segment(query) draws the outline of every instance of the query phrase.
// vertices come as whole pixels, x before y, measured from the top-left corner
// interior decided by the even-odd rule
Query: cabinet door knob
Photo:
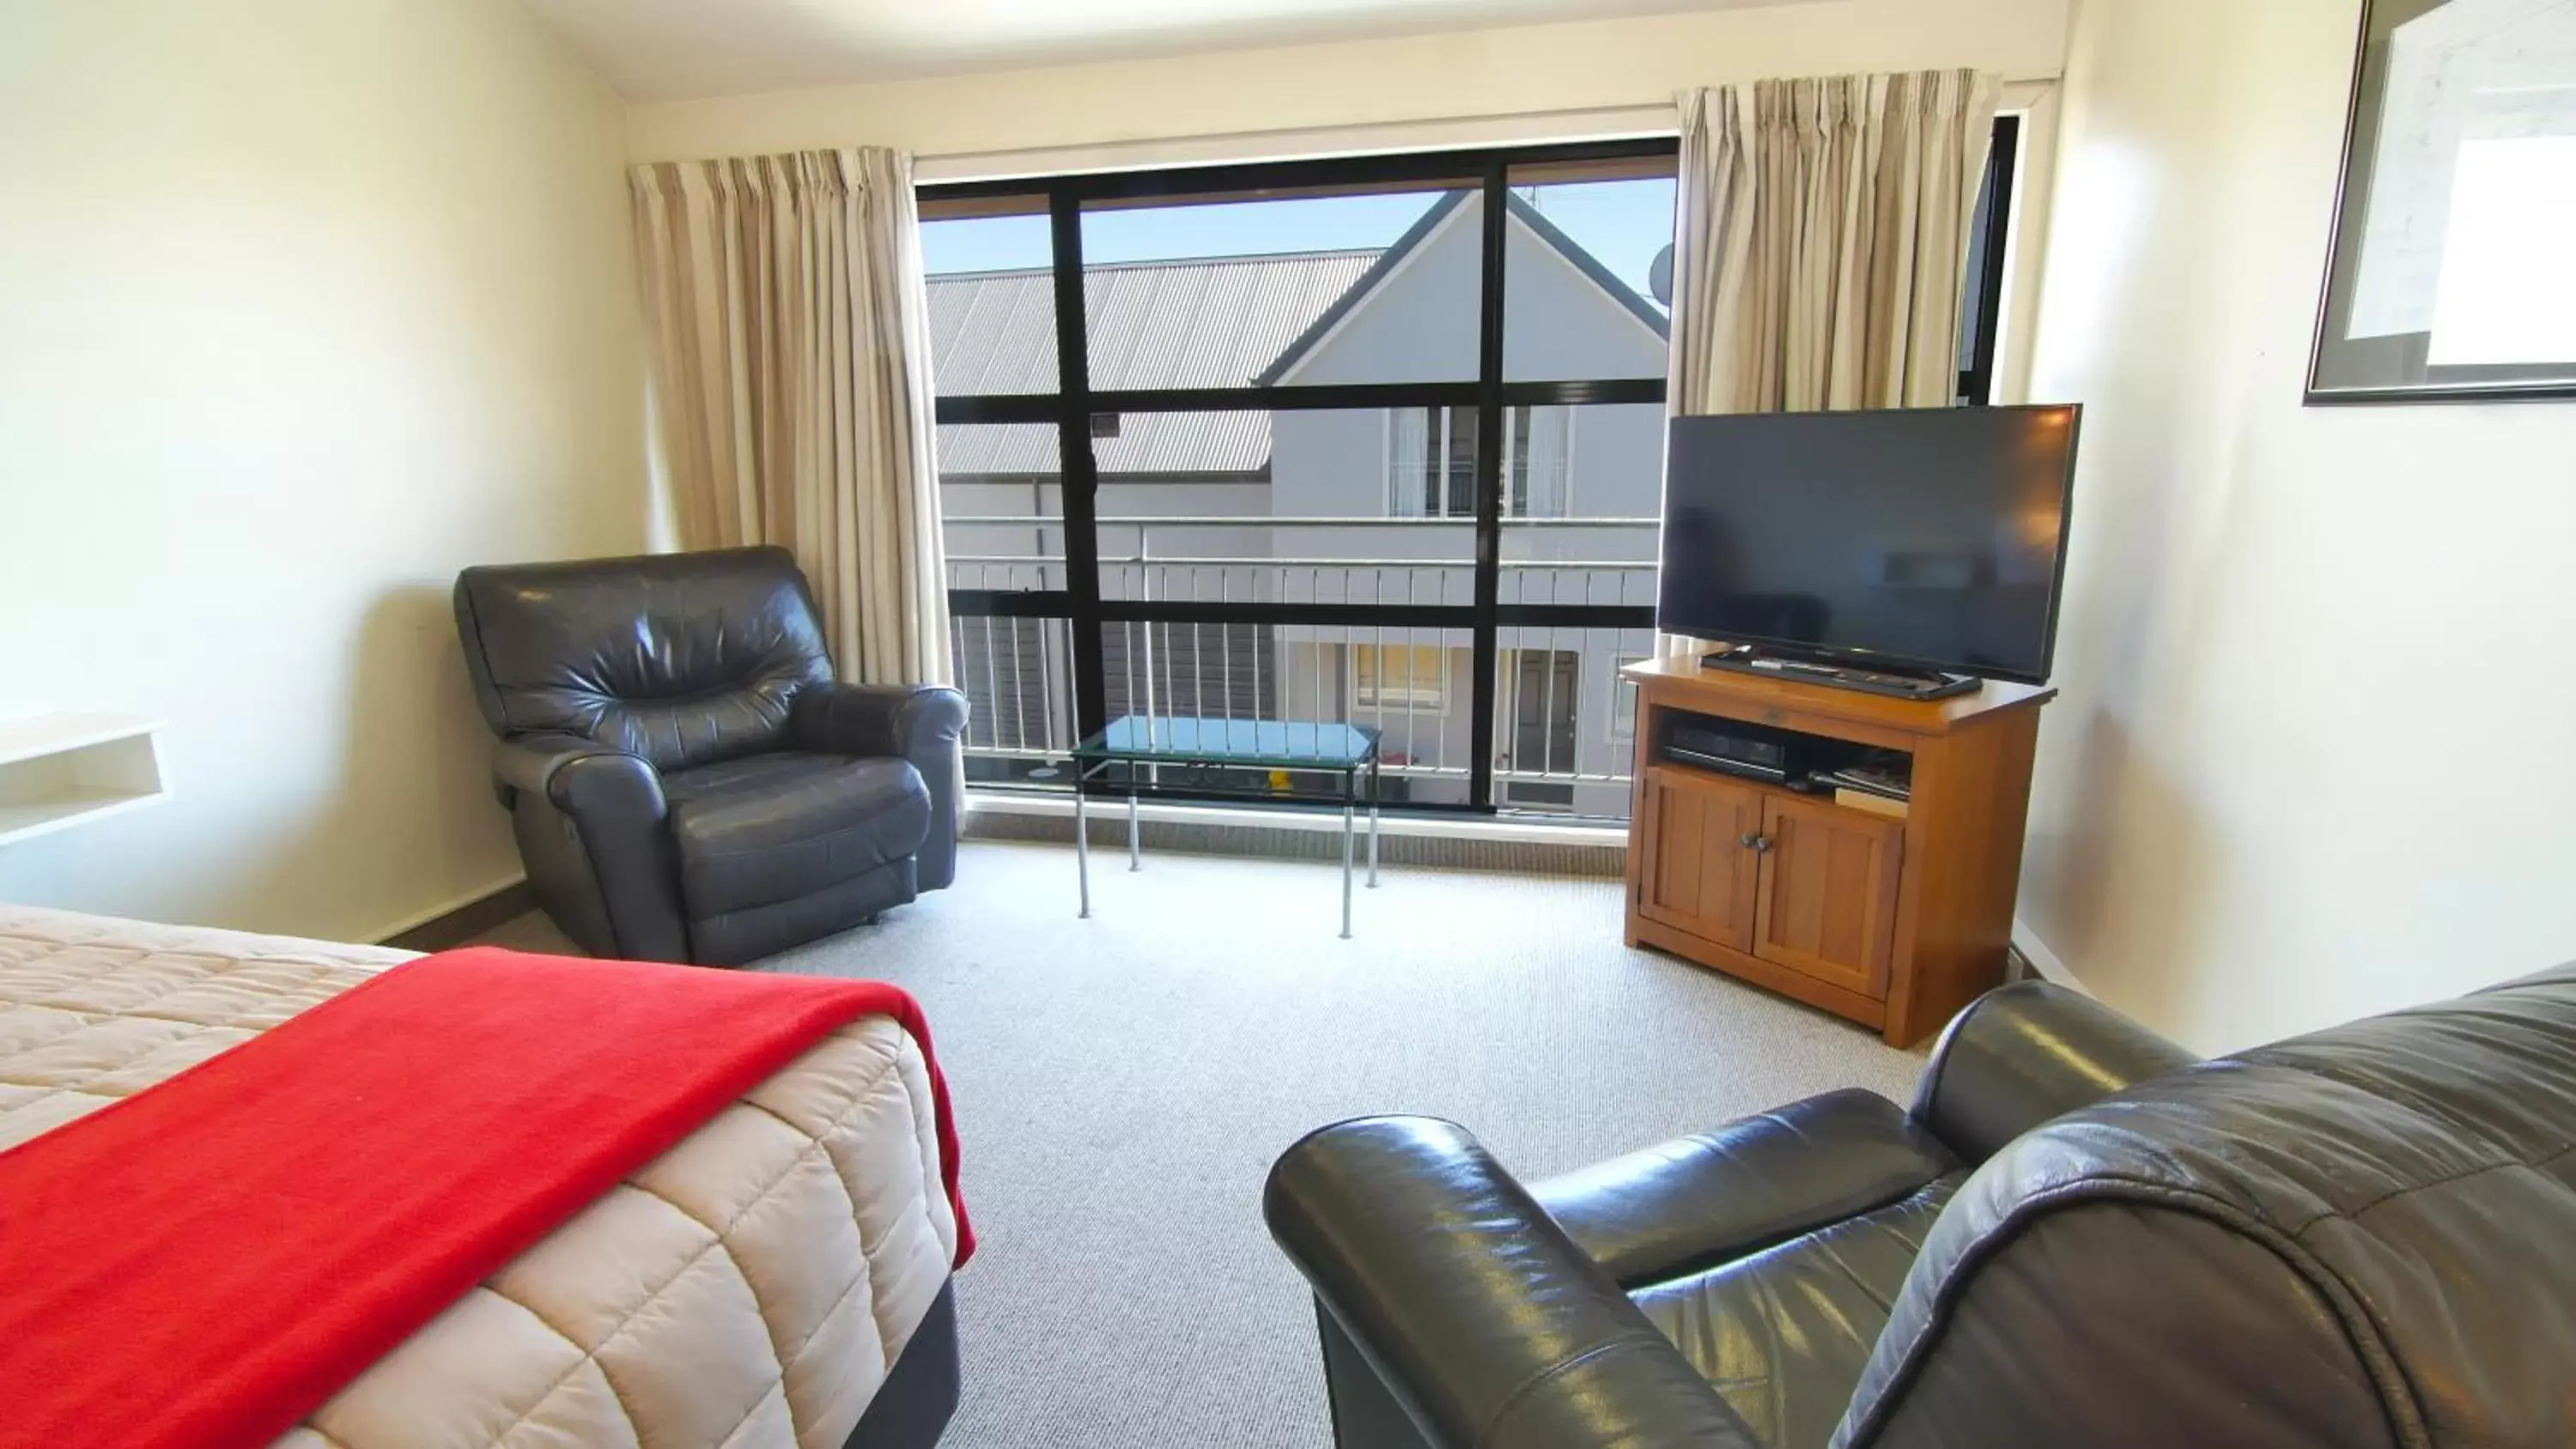
[[[1756,835],[1751,842],[1752,848],[1758,853],[1767,853],[1773,849],[1774,842],[1768,837],[1763,835]]]
[[[1758,849],[1762,837],[1756,832],[1746,832],[1740,838],[1740,845],[1747,849]]]

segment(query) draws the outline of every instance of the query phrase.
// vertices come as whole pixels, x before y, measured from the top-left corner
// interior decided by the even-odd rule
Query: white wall
[[[1665,105],[1680,88],[1762,77],[1973,65],[2019,80],[2054,77],[2062,60],[2068,0],[1829,0],[1813,3],[926,79],[634,107],[629,137],[637,160],[745,154],[865,142],[936,156],[1092,146],[1138,141],[1504,117],[1595,108]]]
[[[2022,908],[2028,929],[2101,995],[2203,1049],[2227,1048],[2459,991],[2576,957],[2576,781],[2560,769],[2576,705],[2564,624],[2576,615],[2576,404],[2303,409],[2300,394],[2332,206],[2357,5],[2351,0],[2085,0],[2075,31],[2033,393],[2088,404],[2059,674],[2066,696],[2048,712]]]
[[[0,899],[343,937],[366,937],[510,880],[518,869],[505,818],[486,788],[487,737],[472,704],[446,603],[455,570],[468,563],[634,551],[645,543],[640,364],[625,212],[621,108],[510,0],[88,0],[0,9],[0,662],[0,715],[69,706],[162,714],[175,803],[0,851]]]

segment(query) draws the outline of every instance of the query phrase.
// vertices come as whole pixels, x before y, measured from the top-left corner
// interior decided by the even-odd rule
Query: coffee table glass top
[[[1210,719],[1206,718],[1122,716],[1075,748],[1076,759],[1241,765],[1277,769],[1351,770],[1369,764],[1378,750],[1379,730],[1348,724]]]

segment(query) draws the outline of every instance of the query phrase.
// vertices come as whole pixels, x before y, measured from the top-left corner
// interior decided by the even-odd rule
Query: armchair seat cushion
[[[667,775],[664,782],[686,911],[693,921],[750,911],[814,895],[905,860],[920,849],[929,832],[932,809],[928,787],[917,769],[905,760],[777,751]]]
[[[1709,1382],[1768,1449],[1825,1449],[1851,1401],[1890,1313],[1934,1222],[1968,1174],[1956,1170],[1897,1200],[1716,1268],[1630,1291],[1631,1299]]]

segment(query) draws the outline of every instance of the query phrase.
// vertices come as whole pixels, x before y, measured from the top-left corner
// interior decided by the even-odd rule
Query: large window
[[[969,770],[984,782],[1061,788],[1072,743],[1122,715],[1351,721],[1382,730],[1389,798],[1419,808],[1624,815],[1634,720],[1617,664],[1651,652],[1675,188],[1673,141],[1647,140],[924,187],[921,195],[957,669],[975,699]],[[1155,786],[1182,796],[1213,781],[1167,769]],[[1963,346],[1962,389],[1992,358]],[[1258,786],[1294,797],[1294,780]]]

